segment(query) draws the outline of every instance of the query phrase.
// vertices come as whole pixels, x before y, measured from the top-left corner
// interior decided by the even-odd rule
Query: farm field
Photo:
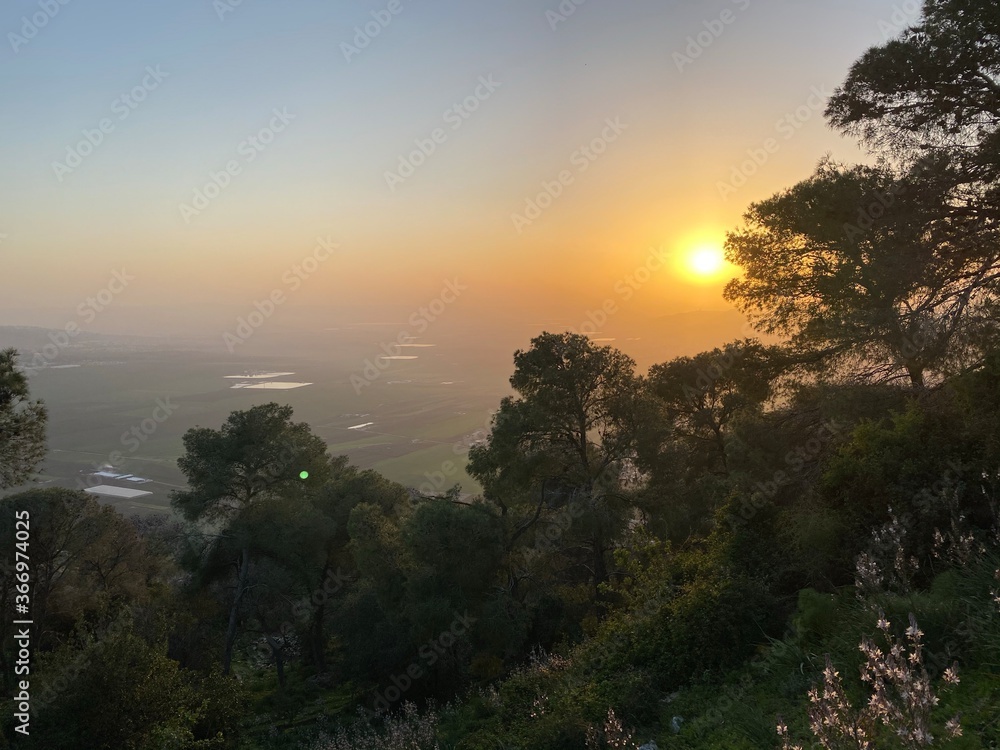
[[[293,406],[296,420],[307,421],[335,455],[345,454],[360,468],[374,468],[392,480],[425,491],[443,491],[458,483],[467,495],[481,490],[465,470],[468,445],[488,428],[489,415],[505,392],[483,384],[482,373],[472,373],[475,362],[449,361],[448,346],[422,349],[419,358],[388,362],[378,378],[356,391],[350,380],[364,361],[377,355],[371,344],[324,348],[325,360],[274,356],[223,358],[210,351],[145,345],[109,351],[106,342],[89,342],[65,351],[53,365],[29,371],[33,395],[44,400],[49,410],[48,451],[37,484],[83,488],[100,483],[86,475],[109,465],[114,471],[152,480],[138,487],[153,494],[137,498],[99,497],[123,512],[141,514],[169,510],[169,491],[184,487],[184,477],[175,464],[183,452],[182,436],[192,426],[219,427],[232,411],[271,401]],[[274,380],[310,383],[295,389],[236,389],[237,376],[260,383],[260,375],[270,375]],[[8,345],[0,332],[0,348]]]

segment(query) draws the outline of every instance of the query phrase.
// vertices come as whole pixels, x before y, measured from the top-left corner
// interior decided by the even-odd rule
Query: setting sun
[[[719,281],[725,276],[731,265],[726,261],[723,249],[717,242],[703,242],[692,245],[690,249],[682,254],[681,261],[681,269],[685,276],[691,280],[704,283]]]
[[[695,273],[701,276],[714,276],[720,272],[725,264],[725,260],[723,252],[720,248],[714,247],[703,247],[695,250],[690,256],[689,263],[691,270]]]

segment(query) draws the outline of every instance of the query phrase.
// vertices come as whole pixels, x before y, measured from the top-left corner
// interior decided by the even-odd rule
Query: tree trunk
[[[279,646],[276,640],[269,634],[265,632],[265,638],[272,651],[272,655],[275,662],[279,687],[284,688],[286,683],[284,667],[283,646]]]
[[[323,634],[323,622],[325,610],[325,603],[321,603],[313,610],[312,621],[310,628],[310,639],[313,658],[317,672],[321,673],[326,671],[325,653],[325,646]]]
[[[600,585],[607,581],[608,573],[604,557],[605,547],[602,539],[602,535],[599,533],[594,536],[592,541],[593,549],[594,592],[596,599],[603,599],[600,589]]]
[[[244,547],[241,556],[238,572],[238,580],[232,603],[226,635],[223,664],[223,674],[230,675],[233,650],[238,626],[238,612],[240,603],[245,592],[249,574],[250,558],[249,548]]]
[[[721,426],[713,423],[711,426],[715,437],[716,446],[721,463],[724,475],[729,476],[728,458],[726,452],[726,441]]]
[[[925,387],[924,372],[924,368],[918,365],[910,363],[906,365],[906,368],[911,381],[912,386],[917,389],[922,389]]]

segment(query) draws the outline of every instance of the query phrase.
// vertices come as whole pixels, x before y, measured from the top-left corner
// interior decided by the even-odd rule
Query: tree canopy
[[[926,162],[904,173],[885,166],[844,166],[824,160],[811,178],[773,197],[753,204],[745,215],[746,226],[729,234],[726,255],[745,272],[726,286],[725,293],[763,332],[788,336],[791,349],[801,361],[880,381],[907,376],[913,385],[922,386],[928,373],[939,375],[975,363],[996,336],[998,285],[1000,281],[1000,245],[994,232],[967,218],[948,214],[953,185],[946,166]]]
[[[12,348],[0,352],[0,490],[20,484],[28,480],[45,453],[45,428],[48,413],[40,400],[31,401],[27,378],[24,372],[17,368],[17,352]]]
[[[929,152],[950,160],[967,192],[956,196],[958,205],[994,220],[998,217],[997,178],[1000,173],[1000,13],[995,4],[973,0],[925,0],[923,18],[896,37],[868,51],[852,67],[845,83],[837,89],[828,106],[827,116],[832,125],[846,133],[858,135],[871,146],[910,164],[916,155]]]

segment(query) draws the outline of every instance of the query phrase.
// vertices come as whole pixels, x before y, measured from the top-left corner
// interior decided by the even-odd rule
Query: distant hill
[[[65,355],[71,357],[75,353],[85,352],[135,351],[157,349],[163,349],[168,343],[171,348],[190,349],[204,348],[204,342],[162,337],[99,333],[80,330],[70,337],[64,329],[56,329],[32,326],[0,326],[0,350],[13,347],[18,350],[25,360],[45,351],[45,347],[57,347],[60,359]]]

